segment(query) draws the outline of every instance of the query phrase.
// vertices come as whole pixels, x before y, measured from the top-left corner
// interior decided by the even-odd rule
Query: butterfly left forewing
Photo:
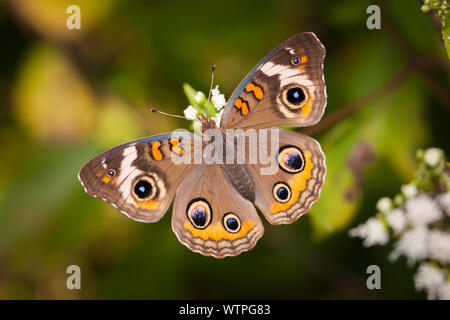
[[[217,165],[198,165],[185,179],[178,188],[174,203],[172,219],[172,228],[180,242],[184,244],[190,249],[195,252],[220,258],[227,256],[233,256],[253,248],[264,231],[262,223],[252,203],[242,197],[227,178],[221,166]]]
[[[179,142],[170,133],[157,136],[138,140],[116,147],[97,156],[89,161],[79,172],[78,177],[86,192],[91,196],[100,198],[110,203],[132,219],[145,222],[154,222],[159,220],[167,210],[175,194],[176,189],[183,179],[193,168],[193,164],[177,164],[172,161],[172,157],[184,157],[182,146],[193,143],[189,139]]]
[[[227,103],[221,122],[221,127],[228,128],[263,128],[277,126],[311,126],[320,120],[324,112],[327,98],[323,73],[323,62],[325,55],[325,48],[314,33],[301,33],[287,40],[275,49],[255,67],[237,88]]]

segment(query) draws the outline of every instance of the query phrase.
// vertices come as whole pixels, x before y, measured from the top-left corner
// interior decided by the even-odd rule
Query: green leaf
[[[402,179],[408,181],[413,178],[416,167],[414,157],[416,148],[422,145],[426,139],[428,131],[424,123],[422,114],[423,102],[422,92],[417,82],[408,81],[392,95],[365,107],[356,114],[340,123],[326,134],[321,141],[322,146],[327,160],[327,174],[324,187],[319,200],[312,208],[310,215],[316,238],[321,238],[339,230],[346,228],[352,221],[362,204],[364,198],[362,177],[367,169],[367,163],[361,163],[361,168],[356,167],[350,160],[352,154],[359,145],[364,144],[373,151],[377,161],[386,161],[393,167]],[[372,174],[380,175],[379,171]]]
[[[449,57],[450,60],[450,9],[445,17],[445,25],[443,25],[442,30],[442,35],[445,45],[448,57]]]

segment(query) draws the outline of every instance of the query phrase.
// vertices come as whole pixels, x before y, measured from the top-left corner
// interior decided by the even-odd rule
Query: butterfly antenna
[[[211,79],[210,88],[208,96],[207,103],[206,105],[208,106],[211,96],[213,85],[214,78],[214,74],[216,66],[213,64],[211,68]],[[208,119],[210,118],[208,110],[208,108],[206,108],[206,115]]]
[[[168,116],[173,117],[179,118],[187,120],[194,120],[183,116],[171,114],[164,112],[158,110],[154,108],[151,108],[150,111],[156,113]]]

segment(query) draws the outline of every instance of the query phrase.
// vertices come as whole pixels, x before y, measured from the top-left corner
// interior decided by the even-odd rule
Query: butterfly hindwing
[[[268,164],[264,166],[260,157],[257,163],[252,164],[249,158],[249,154],[255,154],[251,147],[252,142],[246,139],[246,163],[244,172],[234,173],[236,166],[227,166],[227,171],[235,178],[231,180],[238,189],[254,191],[241,194],[253,201],[271,224],[287,224],[293,222],[308,211],[313,203],[318,199],[324,183],[326,171],[325,157],[318,142],[312,138],[297,132],[275,128],[271,128],[271,135],[267,134],[267,141],[258,140],[258,150],[265,150],[258,155],[264,154],[271,158],[271,161],[262,161]],[[279,142],[272,146],[275,133]],[[270,163],[273,167],[273,171],[265,172]],[[246,188],[238,188],[245,185]],[[252,187],[247,187],[250,183]]]
[[[264,232],[264,228],[253,204],[241,195],[230,182],[226,176],[222,166],[216,165],[199,165],[189,174],[179,186],[174,203],[172,219],[172,227],[180,242],[184,244],[193,251],[219,258],[227,256],[233,256],[253,248]]]

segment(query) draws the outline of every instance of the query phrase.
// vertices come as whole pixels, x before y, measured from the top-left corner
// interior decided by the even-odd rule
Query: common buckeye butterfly
[[[226,164],[209,164],[190,161],[183,163],[174,163],[173,158],[193,157],[185,152],[187,146],[192,147],[199,138],[196,134],[190,133],[191,139],[175,139],[171,133],[144,138],[118,146],[91,159],[80,171],[78,176],[87,194],[106,200],[132,219],[144,222],[155,222],[162,218],[175,196],[172,218],[172,228],[180,242],[193,251],[219,258],[236,255],[253,248],[265,230],[256,210],[254,204],[271,224],[290,224],[307,212],[318,198],[323,185],[326,171],[325,158],[319,143],[312,138],[303,134],[279,128],[279,148],[274,156],[280,169],[273,175],[260,175],[260,163]],[[324,112],[327,100],[323,70],[325,48],[314,33],[301,33],[285,41],[261,60],[240,84],[229,99],[218,127],[214,121],[203,116],[203,133],[212,128],[220,130],[233,129],[253,129],[257,131],[278,126],[312,126],[320,120]],[[245,148],[250,148],[251,141],[245,140]],[[235,139],[226,143],[236,145]]]

